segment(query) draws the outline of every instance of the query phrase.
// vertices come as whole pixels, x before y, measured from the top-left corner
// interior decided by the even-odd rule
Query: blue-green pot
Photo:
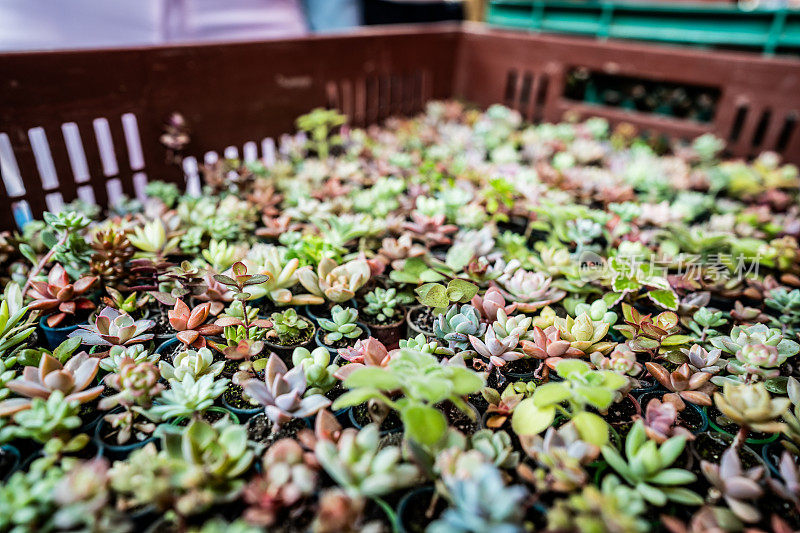
[[[104,456],[109,459],[114,460],[124,460],[135,450],[143,447],[147,444],[156,440],[154,436],[138,442],[134,439],[129,443],[124,445],[114,444],[105,441],[100,437],[109,424],[102,417],[95,427],[93,438],[95,443],[98,447],[102,447]],[[111,411],[111,413],[120,413],[124,408],[118,407]]]
[[[165,356],[171,353],[181,342],[177,337],[174,337],[164,342],[156,348],[155,353]]]
[[[0,481],[4,481],[14,473],[19,467],[21,463],[21,455],[19,450],[15,446],[7,444],[1,447],[4,455],[8,456],[9,462],[8,469],[0,479]]]
[[[59,345],[66,340],[69,334],[78,329],[78,325],[65,326],[52,328],[46,325],[46,317],[42,317],[39,322],[39,328],[42,333],[46,347],[51,350]]]

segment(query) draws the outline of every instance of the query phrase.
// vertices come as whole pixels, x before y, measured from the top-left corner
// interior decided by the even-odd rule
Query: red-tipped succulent
[[[222,334],[223,330],[221,326],[205,323],[210,313],[211,303],[207,302],[190,309],[188,305],[180,299],[176,301],[174,308],[168,311],[168,316],[169,322],[173,329],[177,331],[177,338],[186,345],[196,348],[202,348],[206,346],[206,341],[205,337]]]
[[[27,292],[34,300],[29,307],[33,310],[40,310],[44,315],[48,315],[46,322],[49,327],[56,327],[60,324],[69,316],[73,316],[82,311],[88,312],[94,310],[96,305],[83,295],[97,282],[97,276],[90,276],[82,277],[71,284],[65,269],[59,264],[55,264],[49,273],[47,281],[31,281],[31,289]]]

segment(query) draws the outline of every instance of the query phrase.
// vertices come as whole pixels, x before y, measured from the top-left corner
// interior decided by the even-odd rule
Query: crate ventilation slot
[[[549,80],[547,74],[530,71],[520,71],[512,69],[507,72],[503,104],[520,112],[527,121],[538,121],[542,119],[545,105]]]

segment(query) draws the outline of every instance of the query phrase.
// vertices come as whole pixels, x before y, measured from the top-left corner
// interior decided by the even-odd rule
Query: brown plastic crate
[[[800,61],[765,58],[754,54],[707,52],[671,47],[489,30],[482,26],[445,24],[422,27],[372,28],[349,35],[244,43],[224,43],[103,50],[0,54],[0,156],[5,187],[0,187],[0,228],[14,227],[11,205],[26,200],[34,217],[82,194],[105,206],[122,192],[134,196],[149,178],[183,182],[183,172],[165,160],[166,151],[158,142],[163,120],[174,110],[184,114],[193,132],[187,168],[210,152],[266,157],[275,149],[271,137],[293,130],[294,118],[317,106],[338,107],[357,125],[371,124],[392,114],[415,114],[430,99],[461,98],[484,107],[499,102],[518,109],[529,120],[558,121],[567,110],[635,124],[641,129],[687,139],[709,131],[729,140],[731,155],[751,156],[764,149],[777,150],[789,161],[800,162]],[[564,95],[565,74],[577,66],[612,75],[715,88],[720,94],[712,121],[704,123],[569,101]]]

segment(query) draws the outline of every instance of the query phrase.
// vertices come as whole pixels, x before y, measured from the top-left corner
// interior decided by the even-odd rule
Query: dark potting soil
[[[794,504],[781,498],[765,496],[758,500],[757,506],[762,515],[761,525],[764,531],[772,530],[770,520],[773,515],[777,515],[788,523],[792,531],[796,531],[800,530],[800,514]]]
[[[621,401],[613,403],[609,408],[607,414],[603,416],[607,422],[616,428],[620,434],[626,434],[634,422],[633,418],[637,413],[635,402],[629,396],[625,396]]]
[[[703,426],[703,418],[700,412],[697,409],[687,406],[684,410],[679,412],[677,423],[682,426],[691,431],[697,431]]]
[[[477,414],[474,420],[450,402],[446,402],[437,406],[446,416],[449,426],[454,428],[466,435],[470,435],[474,433],[479,429],[480,423],[480,419]]]
[[[341,382],[337,382],[335,386],[329,391],[324,395],[332,401],[335,401],[339,396],[343,395],[346,391],[342,385]]]
[[[403,525],[408,533],[424,533],[428,525],[439,517],[443,511],[447,508],[447,501],[439,496],[434,504],[433,500],[435,492],[432,490],[418,490],[411,493],[406,501],[403,515],[399,517],[402,521]]]
[[[424,332],[434,332],[434,327],[435,317],[431,308],[425,307],[421,308],[418,308],[412,311],[409,316],[411,323]]]
[[[166,312],[162,313],[159,311],[151,314],[155,323],[155,325],[151,331],[151,332],[157,336],[162,335],[172,335],[176,332],[172,327],[169,322],[168,316]]]
[[[106,445],[117,446],[121,446],[128,445],[143,441],[153,436],[150,434],[145,434],[139,431],[133,430],[130,439],[126,442],[120,444],[117,440],[117,435],[120,431],[116,428],[113,428],[110,423],[105,423],[99,433],[99,437]]]
[[[315,330],[309,322],[309,326],[301,330],[296,334],[279,339],[274,337],[268,341],[283,348],[288,348],[303,345],[311,339],[315,333]]]
[[[402,423],[396,411],[390,410],[387,416],[382,423],[380,427],[381,431],[389,431],[403,428]],[[368,412],[366,403],[364,403],[353,407],[353,416],[356,422],[363,427],[373,422]]]
[[[502,369],[502,373],[510,380],[515,378],[509,374],[526,374],[535,372],[540,364],[539,360],[525,357],[527,358],[524,358],[509,362]]]
[[[467,396],[467,400],[472,404],[478,409],[479,413],[483,414],[487,409],[489,404],[485,399],[480,392]]]
[[[695,440],[690,443],[694,452],[700,459],[719,464],[723,453],[729,448],[733,441],[733,437],[718,433],[703,432],[695,436]],[[763,465],[760,459],[753,451],[746,449],[741,449],[739,455],[743,469],[747,469]],[[676,462],[677,467],[681,465]]]
[[[224,399],[229,405],[238,409],[246,410],[253,409],[259,406],[250,402],[243,397],[243,390],[241,386],[231,383],[223,394]]]
[[[299,431],[307,427],[305,423],[302,419],[294,419],[282,425],[276,433],[272,431],[272,422],[267,418],[265,414],[261,413],[250,419],[247,424],[248,439],[262,444],[267,448],[271,446],[274,442],[283,438],[294,438]]]
[[[721,412],[716,407],[710,406],[706,408],[707,410],[707,415],[710,422],[714,422],[721,429],[733,435],[737,433],[739,429],[739,426],[723,416]],[[767,439],[773,436],[773,434],[760,432],[757,432],[750,430],[747,435],[747,441],[762,440]]]
[[[235,360],[227,359],[221,373],[225,377],[230,378],[238,371],[240,362]]]
[[[3,449],[0,449],[0,479],[4,478],[10,473],[12,468],[17,464],[17,459],[15,456]]]
[[[366,330],[365,332],[362,328],[362,332],[360,336],[356,338],[351,338],[343,337],[334,343],[328,344],[325,341],[325,337],[328,332],[323,330],[323,332],[321,335],[320,339],[325,346],[335,349],[339,349],[351,347],[355,345],[357,341],[363,339],[367,338]]]

